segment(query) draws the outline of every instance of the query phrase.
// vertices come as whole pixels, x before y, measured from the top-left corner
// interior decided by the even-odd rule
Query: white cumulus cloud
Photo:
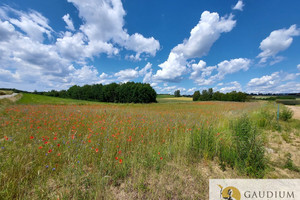
[[[163,80],[172,82],[176,82],[180,81],[182,75],[186,73],[187,69],[186,65],[188,64],[187,60],[193,58],[199,58],[207,54],[212,46],[216,40],[220,37],[221,33],[228,32],[232,30],[236,23],[233,19],[233,15],[226,17],[219,17],[219,13],[211,13],[208,11],[204,11],[201,16],[199,23],[191,30],[189,38],[185,40],[172,49],[167,60],[163,63],[158,66],[162,69],[157,71],[154,77],[158,80]]]
[[[232,59],[229,61],[226,60],[218,64],[218,77],[219,79],[223,79],[224,78],[226,74],[232,74],[237,72],[241,70],[246,71],[248,70],[251,62],[249,59],[243,58],[240,58],[236,59]]]
[[[187,90],[187,94],[193,94],[196,90],[196,88],[194,87],[192,88],[191,88]]]
[[[289,27],[291,28],[285,29],[285,28],[277,30],[271,32],[271,34],[260,43],[260,47],[259,48],[263,51],[256,57],[260,58],[260,62],[259,63],[263,64],[267,62],[270,58],[271,60],[271,64],[274,64],[281,61],[284,58],[280,56],[277,56],[278,53],[283,51],[289,48],[293,41],[293,37],[298,36],[300,35],[300,29],[298,29],[296,25],[293,25]]]
[[[125,23],[124,20],[126,13],[123,7],[121,0],[87,0],[83,1],[79,0],[67,0],[74,4],[78,8],[79,12],[79,16],[84,20],[84,24],[80,25],[80,30],[87,36],[91,43],[97,43],[101,42],[102,44],[111,41],[126,48],[127,50],[131,50],[136,52],[136,57],[139,58],[142,53],[148,54],[154,57],[156,53],[160,48],[159,42],[152,37],[147,38],[140,34],[141,33],[136,33],[130,36],[124,28],[123,29]]]
[[[126,81],[140,75],[138,71],[122,71],[116,74],[119,79],[112,76],[107,77],[103,74],[100,75],[96,67],[86,64],[102,53],[104,53],[110,56],[118,54],[120,50],[129,50],[134,52],[136,57],[140,58],[150,56],[154,56],[160,47],[159,42],[152,37],[145,37],[139,33],[129,35],[124,27],[125,22],[124,20],[125,12],[121,0],[89,0],[85,1],[73,0],[68,1],[73,3],[79,11],[79,17],[83,19],[79,30],[76,30],[69,14],[64,15],[62,18],[67,25],[65,32],[57,33],[50,27],[48,19],[40,13],[33,10],[23,11],[17,10],[8,6],[0,6],[0,84],[4,87],[15,87],[26,90],[34,90],[65,89],[73,84],[78,84],[109,83],[113,81]],[[152,68],[148,66],[143,70],[144,81],[152,81]],[[9,82],[5,80],[9,78]]]
[[[75,31],[74,25],[72,19],[71,19],[69,14],[67,14],[62,17],[62,18],[65,22],[67,24],[66,28],[72,31]]]
[[[242,70],[246,72],[249,68],[252,61],[246,58],[236,58],[238,59],[225,60],[221,62],[215,66],[209,66],[207,67],[205,62],[201,60],[198,64],[192,64],[192,67],[193,71],[191,74],[190,79],[193,79],[196,84],[201,85],[210,85],[214,83],[218,80],[223,80],[227,74],[232,74]],[[217,72],[213,74],[214,70],[215,71]]]
[[[227,84],[226,83],[226,87],[221,88],[219,91],[223,93],[229,93],[227,92],[238,91],[236,92],[242,91],[242,88],[240,83],[236,81],[232,81],[234,82],[231,82]]]
[[[300,92],[300,86],[299,82],[295,82],[295,81],[300,74],[291,74],[280,71],[281,72],[275,72],[270,75],[265,75],[259,78],[254,78],[249,81],[247,85],[247,91],[250,93],[272,93],[293,92]]]
[[[168,60],[158,66],[163,69],[159,70],[158,70],[154,76],[155,79],[173,82],[177,82],[181,80],[181,76],[185,73],[187,69],[186,68],[187,63],[186,58],[182,55],[184,54],[179,54],[172,52],[169,55]]]
[[[242,0],[239,0],[235,6],[234,5],[233,10],[238,10],[243,11],[244,4]]]
[[[115,78],[116,76],[118,80],[122,82],[127,82],[134,79],[138,77],[139,75],[138,71],[134,69],[124,69],[126,70],[122,70],[114,74]]]
[[[4,6],[0,7],[1,18],[9,22],[19,28],[24,32],[28,35],[27,36],[34,40],[39,42],[43,42],[44,40],[44,34],[46,34],[49,38],[53,37],[51,35],[53,31],[53,29],[49,26],[48,22],[49,23],[48,19],[38,12],[33,10],[31,10],[27,13],[22,11],[19,11],[8,6]],[[18,16],[18,18],[14,18],[10,16]]]

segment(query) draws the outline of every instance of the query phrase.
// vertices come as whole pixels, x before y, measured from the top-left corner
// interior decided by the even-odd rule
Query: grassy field
[[[300,124],[298,120],[276,121],[276,107],[273,103],[251,102],[246,103],[230,102],[193,102],[187,99],[183,101],[165,96],[158,98],[158,104],[107,104],[56,98],[29,94],[25,94],[17,103],[6,104],[0,115],[0,195],[0,199],[189,199],[208,199],[208,178],[299,178],[299,139]]]
[[[250,96],[254,99],[263,99],[273,97],[283,97],[281,96],[266,96],[260,95],[262,96]],[[298,97],[296,97],[296,100],[300,100],[300,98]]]
[[[99,104],[99,102],[86,101],[82,100],[68,99],[55,97],[51,97],[42,95],[30,94],[24,93],[22,97],[17,103],[20,104],[42,104],[61,105],[67,105],[71,104],[82,105],[86,105]]]
[[[158,103],[183,103],[192,102],[192,98],[190,97],[175,97],[172,95],[158,95],[157,98]]]

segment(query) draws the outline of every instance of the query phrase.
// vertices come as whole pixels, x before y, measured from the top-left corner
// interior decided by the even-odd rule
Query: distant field
[[[157,98],[158,103],[181,103],[192,102],[192,98],[190,97],[175,97],[172,95],[158,95]]]
[[[273,97],[277,97],[275,96],[252,96],[252,98],[259,99]]]
[[[160,96],[156,99],[161,103],[143,104],[127,104],[101,103],[58,98],[29,94],[25,94],[17,103],[7,102],[0,111],[0,160],[6,162],[0,162],[0,199],[190,199],[208,199],[208,182],[210,178],[300,178],[298,171],[300,164],[299,145],[300,123],[296,119],[286,122],[276,119],[276,107],[274,103],[258,102],[192,102],[191,98],[182,97],[178,98],[168,95]],[[269,155],[265,152],[265,148],[271,149],[273,153]]]
[[[100,102],[87,101],[83,100],[68,99],[55,97],[51,97],[42,95],[30,94],[24,93],[22,98],[18,101],[18,104],[58,104],[62,105],[75,104],[85,105],[104,104]],[[192,102],[192,98],[186,97],[175,97],[171,95],[158,95],[157,99],[158,103],[177,103]]]
[[[253,99],[260,100],[270,100],[270,97],[272,101],[276,101],[277,103],[281,103],[285,105],[299,105],[300,103],[300,97],[296,98],[293,96],[252,96]]]
[[[158,93],[157,98],[175,98],[174,95],[163,94],[159,94]]]
[[[273,97],[275,98],[280,97],[278,98],[283,97],[285,96],[283,96],[251,96],[252,98],[257,99],[263,99]],[[299,98],[295,98],[298,100],[300,100],[300,97],[297,97]]]
[[[22,98],[16,103],[21,104],[58,104],[62,105],[73,104],[85,105],[100,104],[100,102],[85,101],[83,100],[68,99],[55,97],[52,97],[41,95],[32,94],[24,93]]]

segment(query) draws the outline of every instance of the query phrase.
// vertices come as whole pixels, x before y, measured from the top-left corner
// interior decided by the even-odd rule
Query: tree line
[[[128,82],[121,84],[113,83],[106,85],[99,84],[79,86],[75,85],[71,87],[67,90],[55,91],[57,90],[52,90],[48,92],[35,92],[37,93],[49,96],[65,98],[69,98],[81,100],[97,101],[102,102],[127,103],[147,103],[156,102],[156,98],[157,94],[155,90],[149,84],[143,83]]]
[[[233,91],[225,94],[218,91],[214,93],[212,88],[207,89],[209,90],[202,90],[201,94],[200,91],[195,91],[193,95],[193,101],[209,101],[213,100],[220,101],[233,101],[244,102],[248,100],[248,96],[246,93]]]

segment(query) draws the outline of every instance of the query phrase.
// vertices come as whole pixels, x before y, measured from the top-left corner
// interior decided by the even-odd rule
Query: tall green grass
[[[257,103],[207,102],[160,104],[105,104],[79,105],[85,102],[41,96],[29,95],[24,94],[24,98],[17,104],[8,105],[0,114],[0,160],[6,162],[0,162],[0,199],[95,199],[112,186],[119,186],[127,177],[134,177],[138,171],[154,171],[158,173],[171,162],[201,162],[205,160],[218,160],[223,169],[230,167],[237,169],[243,174],[252,177],[262,177],[265,169],[264,153],[262,148],[261,135],[260,129],[256,129],[256,118],[241,116],[240,113],[244,112],[250,115],[261,106]]]
[[[252,177],[261,178],[264,176],[266,167],[266,162],[264,154],[264,144],[258,131],[253,121],[249,120],[251,119],[245,115],[244,115],[239,118],[235,120],[231,121],[230,129],[232,132],[232,134],[223,134],[219,133],[211,126],[203,126],[198,130],[194,131],[191,135],[190,140],[190,153],[201,158],[212,159],[216,157],[219,159],[221,168],[224,170],[226,166],[232,167],[236,167],[239,171]]]
[[[94,102],[81,100],[69,99],[54,97],[52,97],[41,95],[26,93],[24,93],[22,97],[17,103],[18,104],[48,104],[65,105],[69,105],[67,104],[76,105],[86,105],[101,104],[98,102]]]

